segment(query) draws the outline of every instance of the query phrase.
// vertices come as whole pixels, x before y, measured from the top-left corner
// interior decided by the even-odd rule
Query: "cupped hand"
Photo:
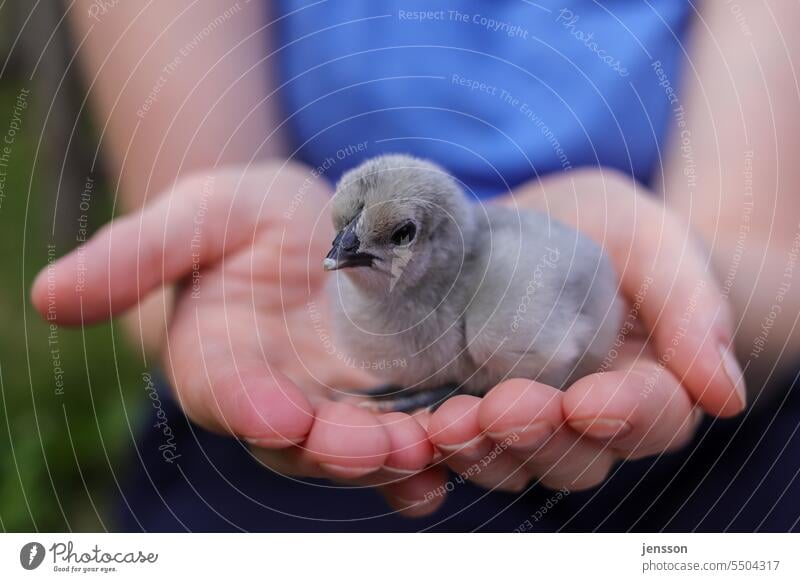
[[[462,395],[448,400],[434,415],[376,414],[336,400],[335,393],[376,383],[336,349],[328,323],[328,306],[319,259],[325,255],[333,232],[326,212],[329,189],[302,166],[269,164],[251,168],[231,168],[186,179],[139,214],[112,222],[83,247],[49,267],[34,284],[33,302],[44,314],[49,296],[56,298],[56,322],[75,325],[96,322],[127,309],[163,284],[179,284],[162,363],[180,402],[191,419],[208,428],[244,439],[265,466],[290,475],[325,476],[380,488],[392,506],[412,516],[432,513],[445,497],[442,470],[431,465],[434,444],[450,469],[485,487],[520,492],[534,478],[551,487],[586,488],[602,482],[618,459],[658,454],[681,446],[691,438],[702,410],[712,415],[731,416],[744,408],[744,386],[731,351],[732,331],[725,303],[703,257],[679,220],[624,178],[592,171],[575,173],[522,189],[505,203],[542,210],[588,234],[605,248],[617,269],[630,308],[616,345],[600,372],[581,379],[564,392],[527,380],[508,380],[480,399]]]
[[[299,476],[322,476],[381,488],[392,506],[411,515],[432,511],[440,501],[425,498],[424,493],[442,484],[442,469],[427,469],[434,453],[424,430],[414,417],[400,413],[379,415],[335,399],[337,392],[376,384],[357,364],[343,357],[332,341],[322,262],[334,234],[327,211],[330,192],[327,185],[302,165],[271,163],[251,167],[232,167],[186,178],[139,213],[114,220],[88,242],[43,271],[33,286],[32,301],[41,313],[47,313],[49,297],[55,299],[55,321],[60,324],[81,325],[101,321],[127,309],[163,285],[177,284],[175,307],[169,315],[162,365],[178,400],[190,418],[205,428],[242,439],[265,466],[282,473]]]
[[[428,425],[428,435],[452,470],[481,486],[514,492],[524,490],[533,479],[551,488],[584,489],[603,483],[618,460],[656,455],[682,447],[691,439],[703,413],[725,417],[740,413],[746,405],[745,385],[733,351],[733,331],[728,307],[710,270],[711,266],[684,223],[643,187],[611,171],[583,170],[525,186],[500,203],[539,210],[587,234],[606,250],[620,277],[620,292],[629,306],[617,340],[598,372],[580,379],[564,391],[529,380],[511,379],[493,388],[483,399],[463,395],[450,399],[433,414]]]

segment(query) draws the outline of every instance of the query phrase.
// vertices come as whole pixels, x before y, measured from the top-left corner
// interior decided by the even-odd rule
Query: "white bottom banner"
[[[172,575],[198,574],[203,581],[217,575],[233,581],[232,577],[285,580],[408,581],[440,574],[464,580],[494,580],[539,579],[576,580],[577,575],[618,581],[668,577],[683,580],[800,580],[800,537],[790,534],[3,534],[0,538],[0,580],[51,579],[93,579],[138,580],[154,575],[160,581]]]

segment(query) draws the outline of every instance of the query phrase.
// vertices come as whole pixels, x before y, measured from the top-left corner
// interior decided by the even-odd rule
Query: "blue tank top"
[[[569,0],[460,0],[300,1],[280,0],[276,16],[281,99],[295,156],[314,167],[332,181],[368,157],[389,152],[403,152],[434,160],[454,174],[478,197],[492,196],[538,176],[585,166],[610,166],[647,183],[658,168],[660,148],[678,103],[676,94],[691,6],[683,0],[653,0],[649,2]]]

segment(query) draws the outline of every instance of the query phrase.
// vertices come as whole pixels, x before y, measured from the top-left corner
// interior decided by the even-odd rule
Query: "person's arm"
[[[281,119],[275,95],[269,96],[274,85],[272,74],[275,58],[266,59],[271,45],[266,2],[181,1],[140,3],[121,2],[104,9],[95,1],[79,0],[73,4],[69,16],[98,130],[101,134],[101,146],[123,213],[144,205],[161,192],[170,190],[178,178],[223,164],[252,162],[283,153],[282,142],[276,129]],[[145,349],[157,349],[164,330],[164,295],[160,291],[144,302],[128,321],[134,334],[143,336]]]
[[[712,251],[714,268],[736,314],[739,355],[758,381],[748,383],[752,387],[762,386],[775,365],[796,364],[800,350],[797,315],[800,311],[798,256],[800,245],[800,164],[796,159],[800,146],[800,89],[795,62],[800,54],[800,38],[795,31],[800,18],[800,4],[791,0],[742,4],[740,13],[725,2],[704,2],[694,30],[688,68],[679,96],[685,110],[686,133],[675,131],[665,164],[664,191],[667,204],[687,218]]]
[[[267,59],[270,43],[266,2],[187,1],[116,4],[104,13],[97,13],[95,1],[78,0],[69,14],[80,52],[82,66],[99,129],[103,132],[102,146],[114,175],[121,180],[121,198],[127,210],[141,206],[149,196],[169,188],[179,176],[226,163],[244,163],[284,152],[279,139],[267,139],[280,120],[275,96],[265,99],[275,85],[270,71],[275,59]]]

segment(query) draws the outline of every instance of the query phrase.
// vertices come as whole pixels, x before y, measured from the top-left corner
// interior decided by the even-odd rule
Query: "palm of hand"
[[[261,222],[252,212],[248,214],[249,227],[238,218],[227,221],[237,232],[223,235],[225,247],[235,247],[189,277],[177,295],[164,353],[173,385],[188,400],[190,412],[199,413],[195,419],[227,432],[241,433],[236,416],[246,404],[237,402],[234,418],[225,419],[225,399],[238,398],[230,394],[248,393],[248,383],[271,380],[280,390],[286,378],[314,403],[330,399],[339,391],[372,385],[376,381],[348,362],[334,344],[329,319],[329,301],[325,291],[325,276],[320,264],[332,236],[324,201],[316,205],[317,211],[299,211],[288,219],[282,213],[293,188],[271,190],[259,212],[271,218]],[[240,206],[252,208],[247,198],[262,199],[263,179],[239,187],[229,210],[233,215]],[[269,424],[269,420],[252,400],[252,414]],[[286,388],[286,396],[293,401],[292,388]],[[209,225],[209,230],[219,231],[221,225]],[[308,412],[302,403],[297,403],[300,411]],[[263,375],[261,381],[252,375]]]

